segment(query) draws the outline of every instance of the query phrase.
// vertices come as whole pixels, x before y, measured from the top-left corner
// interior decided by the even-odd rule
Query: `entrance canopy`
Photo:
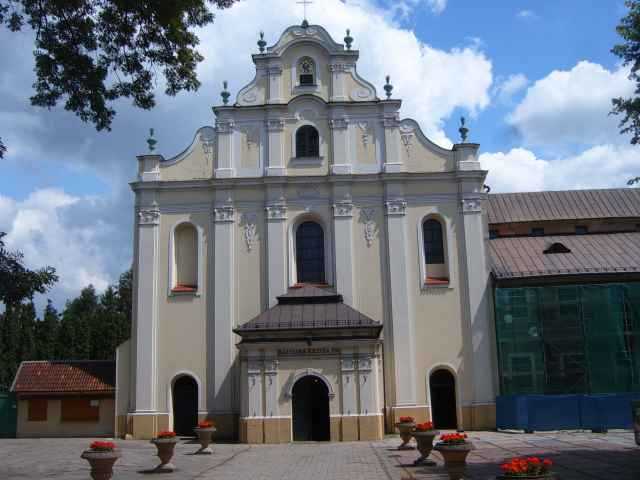
[[[343,303],[343,297],[331,289],[309,285],[290,288],[287,294],[277,297],[279,303],[233,331],[242,337],[242,343],[271,341],[296,340],[308,341],[334,339],[378,339],[383,326],[369,317]]]

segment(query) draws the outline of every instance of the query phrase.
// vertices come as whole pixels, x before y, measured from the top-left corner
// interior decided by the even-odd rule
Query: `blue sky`
[[[459,116],[467,116],[471,140],[481,144],[482,165],[490,171],[488,181],[494,192],[573,188],[622,187],[629,176],[640,174],[640,160],[636,148],[617,132],[617,118],[608,116],[611,96],[629,95],[634,88],[610,48],[619,40],[614,28],[625,11],[623,0],[558,1],[494,0],[407,0],[390,2],[381,0],[317,0],[309,9],[309,22],[322,24],[340,42],[348,26],[361,55],[357,70],[376,86],[381,97],[385,73],[391,75],[395,96],[403,99],[403,114],[418,120],[427,136],[446,147],[457,140]],[[116,104],[118,113],[111,132],[98,132],[61,108],[48,111],[29,106],[33,76],[33,36],[28,32],[14,34],[0,30],[0,60],[5,67],[0,72],[0,134],[10,150],[0,165],[0,231],[6,231],[9,246],[23,250],[33,266],[51,264],[57,268],[62,279],[50,295],[59,306],[89,281],[101,290],[130,264],[133,211],[128,183],[135,176],[135,155],[144,151],[148,128],[155,126],[159,152],[170,158],[189,144],[197,127],[213,123],[210,106],[218,103],[222,80],[228,80],[233,95],[254,76],[249,54],[256,52],[257,31],[263,29],[270,45],[287,25],[301,21],[302,8],[292,0],[245,0],[228,11],[219,13],[215,24],[200,32],[205,60],[199,68],[202,89],[170,99],[159,92],[157,108],[149,112],[135,110],[125,100]]]

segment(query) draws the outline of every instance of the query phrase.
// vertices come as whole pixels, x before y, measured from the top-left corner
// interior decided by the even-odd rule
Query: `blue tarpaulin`
[[[583,429],[600,430],[613,428],[624,429],[632,429],[631,400],[640,400],[640,393],[622,393],[618,394],[594,394],[590,395],[582,394],[560,395],[506,395],[498,396],[496,402],[496,423],[498,429],[517,429],[531,431],[535,431],[571,429]]]

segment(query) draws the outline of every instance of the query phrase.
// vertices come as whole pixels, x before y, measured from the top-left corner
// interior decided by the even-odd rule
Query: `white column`
[[[136,259],[136,275],[135,279],[136,299],[135,317],[136,329],[136,364],[135,413],[155,412],[156,408],[157,366],[158,279],[159,272],[158,265],[158,254],[160,213],[156,206],[138,210],[138,217],[137,242],[135,255]]]
[[[268,176],[282,176],[286,175],[286,165],[283,134],[284,128],[284,121],[280,119],[268,119],[267,123],[268,149],[268,159],[265,174]]]
[[[266,211],[267,225],[267,253],[268,257],[267,261],[268,277],[268,297],[269,307],[274,306],[277,302],[277,296],[287,293],[287,244],[286,229],[287,207],[283,204],[272,204],[265,207]]]
[[[406,202],[400,199],[386,201],[387,227],[389,258],[389,288],[391,295],[391,319],[395,376],[396,384],[396,406],[416,405],[415,344],[413,306],[409,296],[407,250],[408,252],[407,235]]]
[[[279,406],[278,399],[279,395],[278,380],[278,360],[274,358],[266,358],[264,362],[265,367],[264,370],[265,408],[265,417],[275,417],[279,416]]]
[[[257,360],[248,359],[247,365],[248,397],[248,412],[246,412],[246,416],[251,417],[263,417],[263,383],[261,366],[262,362]]]
[[[330,126],[333,138],[333,156],[331,168],[331,174],[352,174],[352,164],[349,137],[349,124],[347,119],[343,117],[330,120]]]
[[[345,64],[338,63],[336,64],[330,64],[329,69],[331,73],[331,101],[347,101],[349,100],[345,92],[345,80],[349,67]]]
[[[378,398],[378,389],[377,360],[374,355],[363,355],[358,360],[358,373],[360,400],[360,414],[365,415],[380,413]]]
[[[472,351],[472,374],[474,391],[473,404],[487,404],[494,403],[496,398],[495,382],[494,381],[496,368],[493,362],[492,346],[493,338],[491,322],[491,287],[489,279],[489,271],[486,261],[486,246],[484,238],[481,204],[481,200],[477,194],[468,194],[463,196],[461,203],[463,226],[463,246],[460,250],[463,273],[460,280],[467,285],[462,289],[463,295],[463,300],[466,304],[464,310],[468,318]]]
[[[333,204],[334,212],[334,241],[336,282],[336,286],[338,293],[342,294],[345,303],[355,308],[354,287],[353,254],[353,204],[348,201],[340,201]]]
[[[234,123],[232,119],[217,119],[216,124],[218,152],[217,157],[217,164],[213,175],[217,178],[229,178],[234,176],[234,155],[235,151],[234,144]]]
[[[235,294],[234,275],[234,232],[235,224],[234,207],[229,205],[222,205],[214,208],[213,212],[214,228],[214,329],[214,367],[213,403],[208,403],[208,407],[216,413],[232,413],[233,383],[233,373],[232,368],[234,357],[234,346],[232,329],[234,321],[234,298]]]
[[[384,133],[385,155],[385,162],[383,166],[384,173],[394,173],[404,171],[405,167],[401,159],[401,144],[399,128],[398,112],[392,112],[390,113],[385,113],[383,120]]]
[[[357,377],[354,358],[352,353],[346,353],[351,356],[341,359],[341,373],[342,395],[342,415],[355,415],[359,414],[357,400]]]

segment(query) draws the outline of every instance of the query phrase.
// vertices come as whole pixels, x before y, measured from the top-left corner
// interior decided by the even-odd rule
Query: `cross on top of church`
[[[307,21],[307,6],[313,4],[313,1],[311,0],[300,0],[295,3],[303,5],[304,11],[304,21]]]

